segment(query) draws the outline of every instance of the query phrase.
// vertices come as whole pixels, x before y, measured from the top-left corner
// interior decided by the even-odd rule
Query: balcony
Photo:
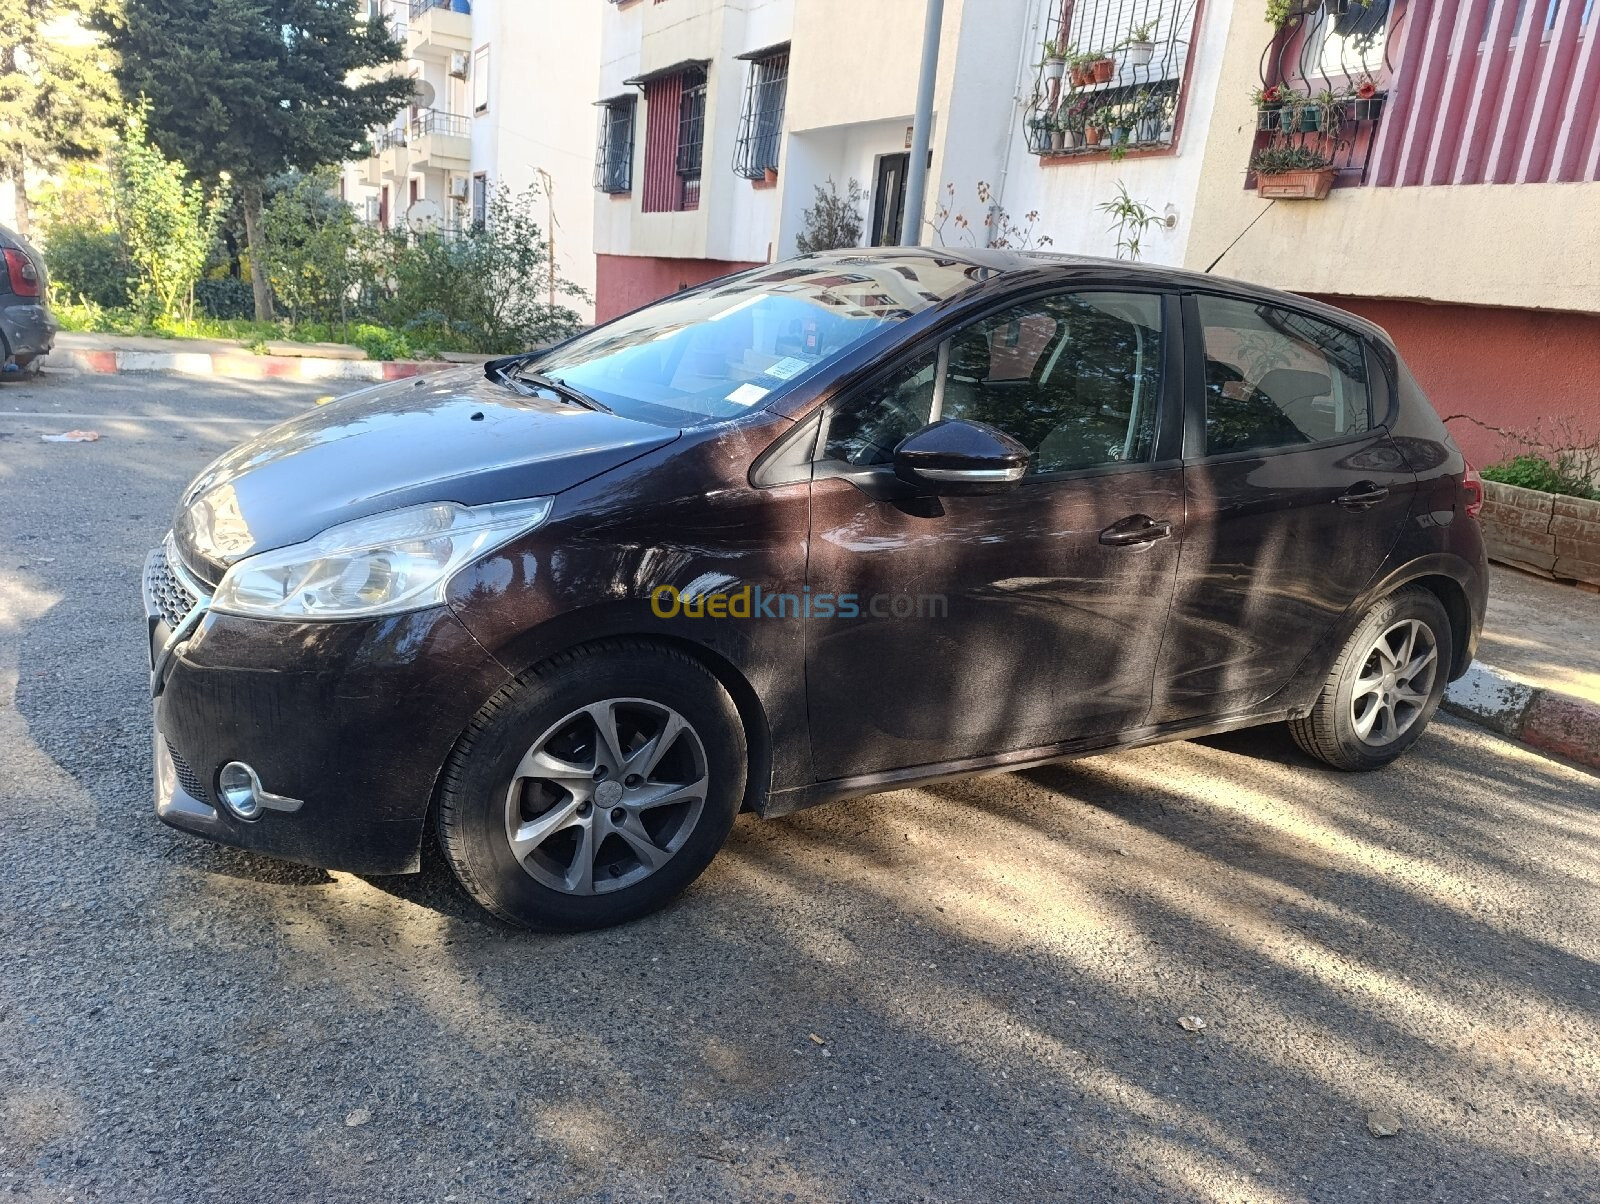
[[[459,0],[411,0],[406,38],[408,57],[447,62],[451,54],[470,52],[472,45],[472,25],[470,13],[457,10],[463,6]]]
[[[373,187],[380,186],[383,180],[381,158],[375,146],[375,152],[361,163],[359,179],[362,184]]]
[[[381,179],[403,183],[410,175],[410,155],[406,130],[402,127],[385,132],[378,145],[379,172]]]
[[[470,167],[471,153],[470,123],[467,117],[434,109],[423,110],[411,123],[409,135],[413,171],[442,170],[464,172]]]

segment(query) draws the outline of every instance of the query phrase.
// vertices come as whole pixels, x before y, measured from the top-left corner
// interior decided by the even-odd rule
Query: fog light
[[[260,784],[256,774],[248,765],[240,762],[230,762],[221,769],[218,779],[218,793],[225,806],[238,817],[245,820],[253,820],[261,815]]]

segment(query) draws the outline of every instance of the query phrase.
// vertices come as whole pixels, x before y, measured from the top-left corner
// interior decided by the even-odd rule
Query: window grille
[[[612,194],[631,192],[636,101],[632,96],[609,99],[601,107],[601,139],[597,157],[595,186],[600,191]]]
[[[781,52],[750,62],[734,164],[735,174],[748,179],[762,180],[768,170],[777,171],[786,97],[789,55],[786,49]]]
[[[699,68],[693,68],[683,72],[682,91],[679,107],[676,165],[677,174],[684,182],[684,202],[681,208],[693,208],[697,204],[703,156],[706,98],[706,72]]]

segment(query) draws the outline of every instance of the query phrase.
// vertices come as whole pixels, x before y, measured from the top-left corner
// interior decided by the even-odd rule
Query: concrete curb
[[[46,370],[63,367],[98,374],[125,373],[159,373],[254,380],[351,381],[376,383],[440,371],[457,366],[443,361],[375,361],[304,357],[287,357],[244,353],[162,352],[118,350],[56,350],[44,364]]]
[[[1475,661],[1466,675],[1449,687],[1442,705],[1446,711],[1547,752],[1551,752],[1591,768],[1600,769],[1600,705],[1551,689],[1532,686],[1498,669]]]

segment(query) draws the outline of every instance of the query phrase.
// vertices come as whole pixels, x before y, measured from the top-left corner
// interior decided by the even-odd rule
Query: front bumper
[[[155,802],[158,818],[175,828],[244,849],[327,868],[374,874],[410,872],[417,868],[424,823],[439,771],[471,718],[510,678],[445,607],[369,621],[301,623],[248,619],[205,611],[170,648],[173,612],[152,590],[152,573],[146,570],[145,602],[151,638],[154,705]],[[294,812],[269,811],[244,821],[219,804],[216,774],[228,761],[242,761],[254,768],[266,790],[305,802]]]

